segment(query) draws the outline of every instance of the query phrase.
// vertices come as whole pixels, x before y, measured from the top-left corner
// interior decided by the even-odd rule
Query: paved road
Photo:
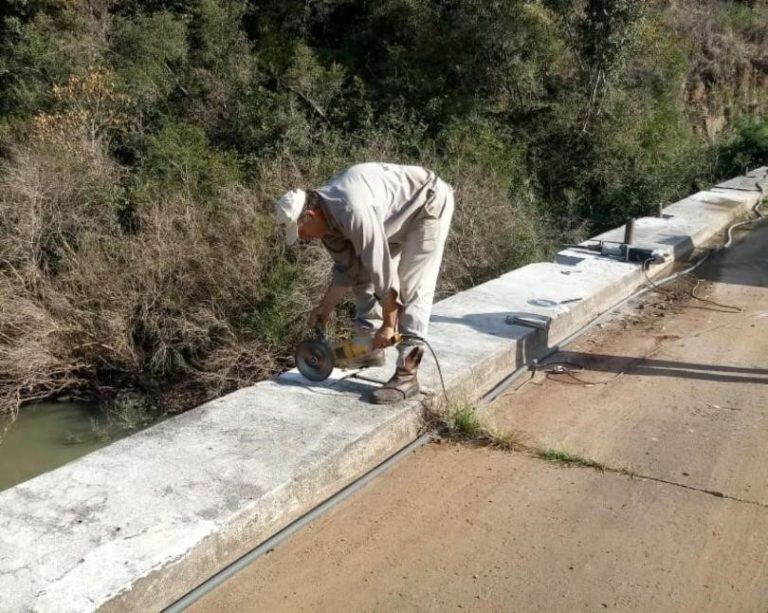
[[[195,611],[471,610],[475,611],[594,610],[679,611],[768,611],[768,227],[762,227],[702,271],[698,285],[692,280],[677,284],[672,292],[650,293],[642,303],[629,305],[613,320],[553,359],[583,365],[583,371],[537,376],[496,403],[484,418],[497,427],[515,431],[519,440],[530,448],[553,448],[606,465],[603,471],[576,465],[565,466],[520,453],[447,442],[422,449],[268,555],[251,565],[193,607]],[[741,308],[741,312],[691,298],[691,290],[697,296]]]

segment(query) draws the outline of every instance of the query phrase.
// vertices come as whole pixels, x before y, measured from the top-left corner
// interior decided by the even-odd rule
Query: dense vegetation
[[[362,160],[413,162],[433,168],[457,188],[457,211],[439,292],[445,295],[532,260],[548,257],[557,244],[617,223],[765,160],[768,150],[768,9],[766,1],[486,0],[3,0],[0,34],[0,411],[12,411],[23,401],[65,395],[162,410],[176,410],[260,378],[281,367],[301,334],[306,312],[327,281],[325,258],[317,247],[283,250],[269,214],[275,197],[291,186],[314,186],[343,167]]]

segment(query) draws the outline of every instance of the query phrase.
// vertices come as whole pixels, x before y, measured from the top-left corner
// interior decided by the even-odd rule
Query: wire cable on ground
[[[642,268],[646,281],[650,288],[662,291],[667,291],[662,286],[678,278],[691,273],[697,269],[715,253],[719,253],[728,249],[733,245],[733,231],[737,228],[756,223],[766,219],[765,214],[760,210],[763,202],[762,198],[753,205],[752,211],[755,215],[754,218],[733,224],[729,226],[726,232],[726,241],[722,246],[711,249],[692,266],[675,274],[655,282],[651,280],[648,274],[648,266],[651,260],[647,260],[642,264]],[[744,311],[739,307],[732,305],[722,304],[699,296],[694,292],[702,280],[699,280],[696,285],[690,292],[690,296],[696,300],[714,305],[722,308],[734,313],[740,313]],[[762,196],[764,191],[758,182],[756,185]]]
[[[701,283],[701,279],[697,279],[696,283],[689,293],[691,297],[698,301],[719,307],[723,310],[720,312],[733,313],[742,313],[744,312],[743,308],[737,306],[720,303],[710,299],[698,296],[695,291]]]
[[[696,290],[703,281],[698,278],[693,288],[688,292],[691,298],[704,303],[719,307],[718,312],[735,313],[742,313],[743,309],[737,306],[720,303],[710,299],[702,297],[696,294]],[[672,294],[672,291],[660,286],[660,283],[654,283],[647,274],[646,262],[643,263],[643,272],[647,284],[653,289],[663,293]],[[709,257],[713,251],[702,258],[701,263]],[[683,271],[685,272],[679,276],[692,273]],[[668,281],[662,281],[665,283]]]
[[[594,381],[581,378],[575,373],[581,373],[585,371],[584,366],[575,362],[552,362],[540,366],[532,371],[533,374],[538,373],[544,373],[546,379],[559,383],[565,384],[590,386],[601,385],[606,385],[623,375],[623,371],[605,380]],[[573,381],[554,378],[558,375],[564,375]]]
[[[733,231],[737,228],[750,224],[765,218],[765,216],[760,209],[762,205],[762,197],[753,207],[752,212],[756,214],[755,218],[734,224],[728,228],[727,235],[727,242],[722,246],[721,250],[729,249],[733,242]],[[765,191],[759,182],[756,182],[755,185],[761,196],[765,196]],[[768,176],[767,172],[765,176]]]

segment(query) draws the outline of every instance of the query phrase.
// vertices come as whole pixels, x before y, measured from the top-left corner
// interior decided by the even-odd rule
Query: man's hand
[[[350,288],[332,284],[327,289],[324,296],[316,308],[311,311],[308,323],[311,329],[319,325],[324,326],[328,321],[335,308],[341,301]]]
[[[395,329],[389,326],[383,325],[377,331],[374,336],[373,343],[374,348],[379,349],[386,348],[392,344],[395,333]]]
[[[318,325],[324,327],[328,321],[331,315],[332,309],[328,309],[325,305],[321,304],[311,311],[308,322],[310,328],[314,328]]]

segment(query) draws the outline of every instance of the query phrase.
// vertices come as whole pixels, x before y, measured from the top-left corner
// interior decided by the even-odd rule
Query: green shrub
[[[748,169],[768,164],[768,117],[743,116],[738,120],[735,133],[730,139],[715,148],[716,164],[716,175],[721,176],[744,173]]]
[[[300,290],[300,272],[296,263],[285,260],[280,260],[267,273],[262,282],[262,295],[260,299],[254,306],[252,310],[243,314],[245,324],[252,335],[279,351],[284,346],[289,343],[288,339],[295,338],[295,332],[302,314],[301,309],[297,308],[296,298]]]
[[[137,106],[135,112],[143,117],[154,117],[160,112],[169,112],[169,96],[176,91],[183,95],[184,88],[183,81],[187,63],[187,25],[182,19],[168,12],[162,11],[149,15],[138,15],[131,18],[116,16],[111,47],[115,69],[123,90],[131,95]]]
[[[211,148],[202,128],[171,123],[167,123],[158,133],[147,137],[134,192],[138,201],[145,202],[177,194],[191,201],[200,202],[212,209],[216,207],[222,190],[235,184],[241,179],[241,171],[234,155]]]

